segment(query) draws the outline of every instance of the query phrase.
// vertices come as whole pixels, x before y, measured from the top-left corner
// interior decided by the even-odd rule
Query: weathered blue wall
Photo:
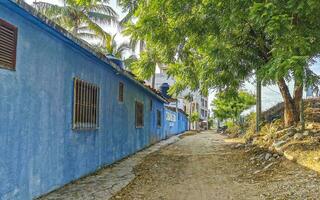
[[[178,115],[177,116],[177,112],[170,110],[172,109],[165,108],[165,114],[166,120],[164,126],[164,130],[166,137],[170,137],[171,136],[176,135],[185,131],[188,130],[188,119],[185,113],[178,111]],[[174,116],[174,120],[168,120],[168,115]]]
[[[181,112],[179,112],[178,125],[178,133],[180,133],[184,132],[188,130],[188,118],[186,114]]]
[[[64,41],[59,34],[7,0],[0,0],[0,18],[18,27],[17,64],[16,71],[0,69],[0,199],[30,199],[46,193],[82,176],[90,173],[102,166],[110,164],[166,137],[163,124],[159,129],[156,124],[156,109],[162,110],[162,122],[164,122],[164,110],[163,103],[146,90],[129,79],[116,73],[114,69],[70,41]],[[100,119],[100,129],[95,131],[72,132],[72,114],[73,80],[74,76],[99,85],[101,90]],[[139,129],[135,128],[135,99],[144,102],[144,128]],[[118,103],[118,81],[125,83],[124,103]],[[150,111],[150,99],[153,99],[153,109]]]

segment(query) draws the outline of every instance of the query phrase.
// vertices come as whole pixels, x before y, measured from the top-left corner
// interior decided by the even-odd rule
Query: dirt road
[[[113,199],[143,199],[194,200],[227,200],[234,199],[238,200],[275,199],[320,199],[320,180],[315,172],[305,169],[294,163],[281,158],[270,161],[261,160],[256,162],[253,158],[258,154],[242,147],[236,148],[234,144],[231,145],[224,142],[224,137],[213,132],[206,132],[185,136],[177,142],[147,156],[141,164],[134,168],[135,178],[129,185],[113,196]]]

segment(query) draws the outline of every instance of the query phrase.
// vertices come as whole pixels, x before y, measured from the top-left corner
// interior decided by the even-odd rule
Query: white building
[[[207,129],[208,127],[208,118],[210,114],[209,112],[208,105],[208,97],[201,95],[199,91],[191,91],[190,89],[186,89],[181,93],[173,97],[177,100],[170,102],[169,106],[173,107],[177,107],[176,106],[180,109],[184,110],[189,116],[193,113],[196,112],[199,114],[200,120],[199,122],[190,123],[190,129],[192,130]],[[166,72],[166,68],[165,67],[161,67],[159,72],[155,74],[155,89],[160,90],[163,83],[168,83],[170,87],[171,86],[174,85],[175,81],[173,78],[168,76]],[[146,81],[151,85],[152,84],[152,80],[148,80],[150,81]]]

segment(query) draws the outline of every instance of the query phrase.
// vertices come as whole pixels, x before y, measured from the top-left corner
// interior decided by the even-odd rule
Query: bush
[[[244,130],[245,132],[244,138],[247,142],[248,141],[252,139],[256,132],[256,114],[257,113],[254,112],[250,113],[247,117],[246,115],[245,122]]]
[[[235,137],[242,133],[241,131],[241,127],[237,124],[232,121],[228,121],[224,124],[227,126],[226,133],[230,135],[231,137]]]

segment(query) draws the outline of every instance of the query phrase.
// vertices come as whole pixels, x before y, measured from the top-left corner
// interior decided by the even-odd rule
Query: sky
[[[270,85],[272,86],[262,87],[262,110],[265,110],[282,101],[281,95],[277,86],[275,85]],[[117,33],[116,41],[119,43],[128,41],[128,38],[125,37],[118,33],[120,31],[115,27],[114,27],[107,26],[103,27],[106,31],[112,34],[112,35]],[[125,13],[122,12],[122,8],[118,6],[116,2],[118,0],[110,0],[110,5],[118,14],[120,19],[124,17]],[[249,82],[248,81],[245,85],[244,89],[254,94],[256,93],[255,89],[255,85]],[[316,63],[311,66],[312,70],[319,75],[320,75],[320,58]],[[61,0],[40,0],[42,1],[54,4],[58,4],[62,5],[63,1]],[[211,103],[216,93],[212,92],[209,95],[209,102]],[[33,0],[25,0],[27,3],[32,4]],[[253,112],[254,108],[250,110]]]
[[[117,34],[116,37],[116,41],[119,43],[124,42],[122,41],[127,42],[128,40],[128,38],[118,33],[119,31],[120,30],[116,27],[112,26],[103,26],[104,30],[112,35]],[[122,12],[122,8],[117,5],[117,0],[110,0],[109,3],[109,4],[116,12],[119,16],[120,20],[121,19],[126,15],[124,14],[126,13]],[[63,0],[37,0],[38,2],[42,1],[43,2],[51,3],[52,4],[63,5]],[[28,4],[32,4],[35,0],[25,0]]]

